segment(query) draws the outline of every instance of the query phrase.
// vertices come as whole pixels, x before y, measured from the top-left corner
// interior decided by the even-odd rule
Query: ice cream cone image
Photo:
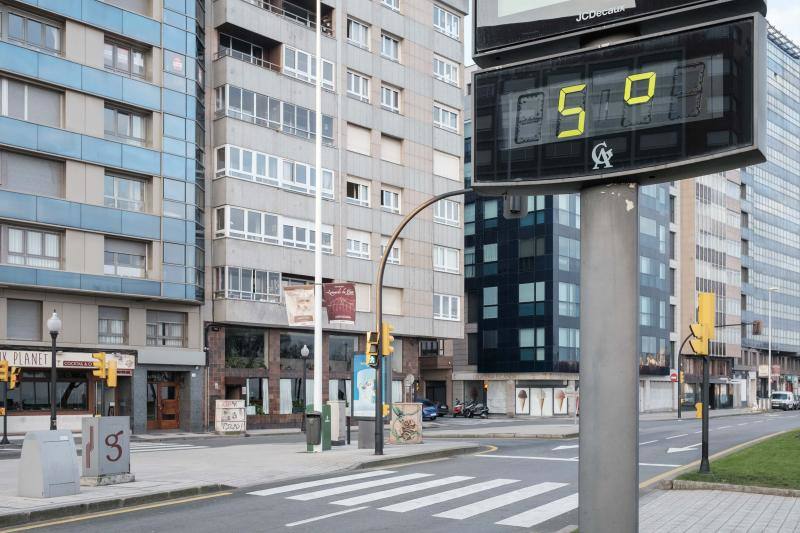
[[[563,409],[563,405],[566,398],[566,394],[563,390],[559,390],[557,393],[556,398],[557,398],[559,407],[558,410],[560,413]]]
[[[544,392],[541,388],[537,392],[537,393],[539,404],[540,411],[539,412],[541,417],[544,413],[543,408],[545,401]]]
[[[525,409],[528,398],[528,394],[526,390],[524,389],[523,389],[519,391],[518,396],[518,403],[520,404],[520,408],[519,411],[521,412],[525,412]]]

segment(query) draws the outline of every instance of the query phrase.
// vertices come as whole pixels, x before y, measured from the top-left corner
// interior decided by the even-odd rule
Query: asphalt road
[[[139,510],[125,510],[111,516],[90,517],[63,525],[48,524],[47,532],[138,532],[190,531],[194,533],[229,531],[310,532],[424,531],[429,532],[558,531],[578,523],[577,500],[578,440],[486,440],[487,450],[481,454],[421,463],[378,471],[355,471],[250,488],[191,502]],[[645,421],[640,424],[640,478],[642,482],[698,459],[700,455],[700,420]],[[727,417],[710,420],[711,453],[779,431],[800,427],[800,413],[789,412]]]

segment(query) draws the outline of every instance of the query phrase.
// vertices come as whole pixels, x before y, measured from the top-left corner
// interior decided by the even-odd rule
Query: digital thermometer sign
[[[580,189],[581,183],[590,180],[654,182],[671,180],[688,175],[701,175],[704,160],[730,157],[730,164],[743,165],[764,161],[757,147],[760,139],[757,80],[764,43],[757,26],[763,21],[755,17],[631,41],[626,43],[503,68],[477,72],[473,82],[475,143],[474,150],[474,187],[503,191],[505,186],[527,183],[549,184],[563,191]]]

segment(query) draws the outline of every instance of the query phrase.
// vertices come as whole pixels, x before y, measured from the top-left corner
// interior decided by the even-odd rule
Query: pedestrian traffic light
[[[390,356],[395,351],[392,345],[394,340],[392,333],[394,331],[394,327],[387,322],[383,322],[382,326],[381,337],[381,352],[383,356]]]
[[[715,322],[715,297],[713,293],[709,293],[703,292],[698,295],[697,322],[690,325],[691,334],[695,337],[689,341],[691,348],[695,354],[704,356],[709,355],[709,341],[714,338]]]
[[[684,371],[680,371],[679,376],[679,382],[681,383],[685,383]]]
[[[8,362],[4,360],[0,360],[0,382],[5,382],[9,381],[9,366]]]
[[[367,362],[368,366],[377,367],[378,349],[378,345],[377,332],[371,331],[367,333],[367,344],[366,348]]]
[[[762,325],[763,325],[761,320],[754,320],[752,324],[752,335],[754,336],[761,335],[762,333]]]
[[[15,389],[19,381],[19,375],[21,374],[22,368],[18,367],[12,367],[9,378],[9,390]]]
[[[92,353],[92,356],[96,360],[91,363],[95,369],[93,372],[94,376],[101,379],[106,379],[106,354],[104,352]]]
[[[117,363],[116,359],[111,359],[107,361],[107,374],[106,378],[108,387],[113,388],[117,386]]]

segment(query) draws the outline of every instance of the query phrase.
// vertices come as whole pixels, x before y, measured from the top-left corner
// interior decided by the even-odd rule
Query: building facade
[[[322,5],[322,73],[315,70],[315,2],[268,0],[215,0],[207,29],[213,97],[213,116],[207,148],[213,159],[209,244],[205,322],[210,369],[208,404],[212,412],[215,399],[246,399],[249,427],[300,423],[303,397],[313,403],[313,333],[309,330],[288,327],[282,286],[313,283],[314,195],[317,186],[323,189],[323,281],[350,282],[356,286],[357,314],[355,325],[323,324],[323,401],[350,398],[353,355],[365,351],[364,332],[374,329],[374,280],[384,244],[404,215],[430,196],[462,188],[463,134],[462,95],[463,21],[468,1],[417,2],[398,0],[364,2],[324,1]],[[395,326],[395,352],[391,358],[393,399],[422,394],[426,377],[444,398],[449,375],[437,360],[447,340],[463,336],[462,201],[456,197],[425,211],[408,227],[392,250],[384,284],[384,320]],[[316,76],[322,75],[322,132],[316,132],[314,106]],[[315,176],[313,143],[317,134],[323,135],[322,176]],[[400,383],[410,373],[415,383],[407,392]],[[312,351],[306,362],[300,357],[304,344]],[[310,377],[303,384],[303,364]]]
[[[0,357],[23,369],[21,386],[9,394],[9,430],[15,432],[48,428],[50,343],[46,322],[55,310],[64,325],[57,339],[57,403],[60,428],[80,429],[80,418],[97,413],[129,415],[135,432],[157,429],[200,430],[205,424],[203,404],[205,376],[201,306],[205,297],[205,126],[204,3],[191,0],[94,0],[54,2],[0,2],[0,100]],[[118,360],[121,378],[117,389],[107,389],[91,375],[91,353],[102,351]]]

